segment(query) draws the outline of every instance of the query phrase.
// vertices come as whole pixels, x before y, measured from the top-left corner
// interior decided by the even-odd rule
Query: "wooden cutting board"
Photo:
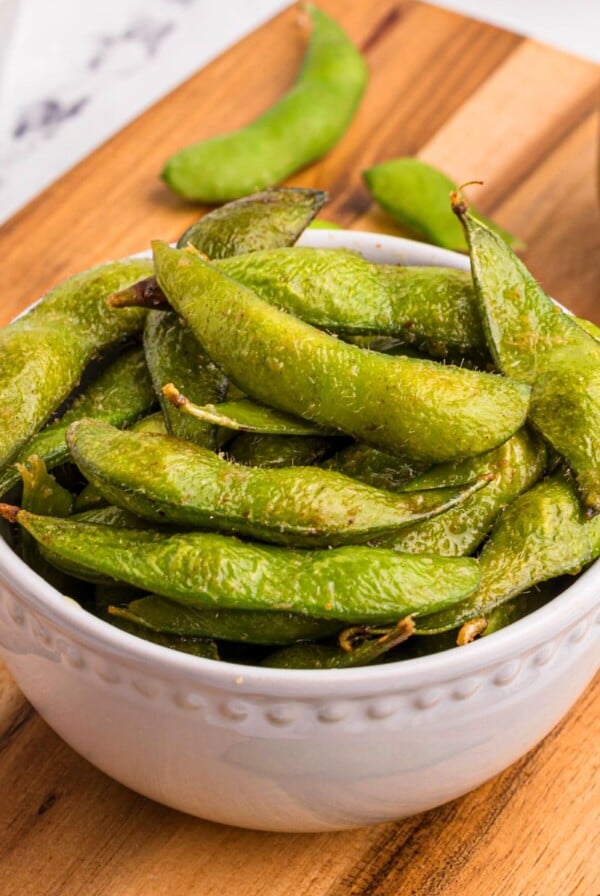
[[[172,894],[293,896],[596,896],[600,891],[597,751],[600,732],[599,689],[590,688],[559,727],[515,766],[468,796],[421,816],[373,828],[336,834],[282,835],[247,832],[192,819],[139,797],[102,775],[60,741],[26,702],[0,666],[0,894],[99,896]],[[551,294],[581,315],[600,321],[600,226],[597,197],[597,66],[526,39],[412,0],[321,0],[322,7],[338,18],[366,55],[372,73],[368,93],[346,137],[325,159],[292,179],[294,184],[330,189],[332,199],[326,215],[347,227],[397,232],[385,215],[372,209],[360,178],[361,169],[383,159],[412,153],[440,166],[459,181],[484,178],[477,205],[529,243],[524,259]],[[3,323],[62,277],[98,262],[147,248],[150,237],[174,239],[200,212],[169,194],[156,177],[166,157],[192,140],[243,124],[268,105],[293,82],[307,40],[301,17],[295,7],[283,13],[186,82],[53,185],[0,230]]]

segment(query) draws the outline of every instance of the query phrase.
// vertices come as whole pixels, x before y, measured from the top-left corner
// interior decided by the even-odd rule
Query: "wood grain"
[[[0,669],[0,895],[89,896],[243,893],[248,896],[410,896],[598,896],[600,892],[600,801],[597,757],[600,734],[599,687],[591,687],[560,726],[519,763],[472,794],[429,813],[389,825],[347,833],[315,835],[270,835],[223,827],[183,816],[135,795],[98,772],[61,742],[25,701],[4,669]],[[359,174],[363,168],[394,155],[414,154],[444,167],[457,179],[481,176],[487,181],[477,197],[479,206],[528,241],[525,260],[553,296],[600,323],[600,225],[597,200],[597,67],[523,38],[411,0],[322,0],[322,6],[337,17],[366,54],[372,74],[367,96],[347,135],[327,157],[294,177],[292,183],[329,188],[333,197],[326,216],[353,228],[398,232],[391,220],[371,206]],[[170,195],[156,177],[167,155],[193,139],[243,124],[271,103],[293,80],[307,40],[298,11],[291,8],[208,66],[64,176],[0,230],[2,300],[0,322],[4,322],[62,277],[95,263],[145,248],[152,237],[174,238],[201,212]]]

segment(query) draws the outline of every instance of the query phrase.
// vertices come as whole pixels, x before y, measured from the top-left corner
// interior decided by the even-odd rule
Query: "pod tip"
[[[451,206],[452,210],[458,217],[462,218],[467,213],[469,206],[463,194],[463,190],[468,186],[473,185],[483,185],[483,181],[477,180],[472,180],[461,185],[451,192],[450,197]]]
[[[0,503],[0,516],[9,522],[14,524],[18,522],[18,517],[21,510],[18,506],[11,505],[3,503]]]
[[[483,617],[477,617],[466,622],[462,625],[458,633],[456,645],[463,646],[472,642],[484,633],[487,627],[487,620]]]
[[[181,393],[173,383],[168,383],[163,387],[162,392],[169,402],[178,408],[184,407],[189,403],[187,398]]]

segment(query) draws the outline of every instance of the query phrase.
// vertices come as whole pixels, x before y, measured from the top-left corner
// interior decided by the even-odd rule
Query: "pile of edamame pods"
[[[17,547],[24,560],[62,592],[108,621],[149,640],[203,657],[289,668],[338,668],[407,658],[485,637],[550,599],[542,583],[576,573],[600,555],[600,345],[597,328],[557,309],[501,236],[469,212],[459,192],[451,198],[471,255],[472,274],[450,269],[378,265],[349,250],[304,248],[293,245],[326,200],[322,191],[281,188],[258,193],[219,207],[183,234],[176,248],[155,241],[152,258],[112,262],[66,280],[0,335],[0,514],[18,527]]]

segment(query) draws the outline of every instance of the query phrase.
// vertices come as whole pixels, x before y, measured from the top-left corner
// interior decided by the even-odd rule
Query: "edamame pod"
[[[508,506],[500,516],[480,555],[481,584],[477,592],[455,609],[435,614],[417,624],[417,634],[431,634],[455,628],[471,619],[485,617],[496,607],[538,584],[563,574],[575,574],[600,555],[600,516],[586,521],[572,483],[561,472],[535,486]]]
[[[575,471],[583,503],[593,511],[600,512],[600,344],[570,317],[555,306],[523,264],[503,241],[470,213],[460,195],[455,194],[452,207],[462,222],[468,241],[474,280],[489,348],[499,369],[506,375],[532,386],[529,416],[532,423]]]
[[[327,200],[328,194],[324,191],[302,188],[274,188],[250,195],[216,208],[196,222],[182,234],[177,243],[178,248],[183,248],[189,244],[213,260],[269,248],[293,245]]]
[[[264,250],[223,259],[215,263],[219,270],[256,292],[261,298],[311,324],[353,341],[360,340],[393,339],[396,344],[417,347],[434,357],[468,353],[477,358],[487,352],[470,273],[450,268],[382,265],[371,262],[351,250],[295,247],[291,249]],[[155,280],[136,284],[109,300],[114,307],[139,306],[169,308],[167,299]]]
[[[324,428],[245,398],[200,406],[191,401],[176,388],[170,381],[162,390],[165,400],[179,411],[181,415],[190,417],[205,424],[210,424],[235,431],[276,435],[301,435],[306,436],[323,434],[336,435],[335,429],[328,432]]]
[[[25,528],[44,547],[79,570],[86,568],[91,579],[99,574],[190,605],[234,609],[284,611],[360,624],[393,622],[408,615],[432,613],[464,600],[478,587],[479,565],[473,558],[442,558],[400,554],[389,550],[352,546],[315,552],[248,543],[229,536],[202,531],[171,535],[154,531],[119,529],[39,516],[0,503],[0,516]]]
[[[227,379],[204,352],[191,332],[179,319],[175,313],[152,311],[148,315],[144,331],[144,352],[154,387],[160,402],[168,431],[180,438],[214,449],[217,444],[217,430],[211,421],[202,421],[180,413],[163,394],[163,387],[168,383],[173,383],[179,388],[184,388],[192,401],[203,405],[223,401],[227,390]]]
[[[79,468],[108,501],[151,521],[239,533],[274,543],[313,546],[357,543],[442,512],[487,485],[488,479],[484,478],[464,487],[411,493],[409,497],[377,490],[339,474],[312,467],[294,467],[278,469],[251,468],[230,463],[209,450],[170,437],[123,432],[92,419],[73,423],[67,437],[72,458]]]
[[[524,428],[500,447],[478,457],[453,464],[440,465],[416,477],[406,485],[406,491],[443,487],[458,486],[486,473],[494,475],[490,484],[458,506],[433,519],[418,523],[394,534],[376,540],[375,544],[405,552],[428,553],[449,556],[461,556],[473,553],[490,531],[498,515],[504,507],[529,488],[543,475],[546,464],[546,449],[541,439]]]
[[[366,260],[359,253],[343,249],[294,247],[255,252],[218,261],[217,267],[233,279],[250,288],[267,301],[317,327],[342,335],[388,335],[441,357],[450,350],[464,352],[486,347],[479,317],[470,273],[449,268],[383,265]]]
[[[232,461],[247,466],[275,468],[298,466],[310,466],[318,462],[331,451],[334,443],[331,439],[315,436],[287,436],[241,433],[228,443],[226,451],[228,458]]]
[[[150,642],[186,653],[194,656],[216,660],[220,659],[217,646],[214,641],[204,638],[190,637],[151,631],[138,626],[128,619],[112,617],[106,621],[127,632]]]
[[[0,330],[0,470],[12,460],[23,446],[72,392],[89,361],[110,345],[125,339],[141,329],[145,313],[137,309],[124,309],[116,313],[106,306],[106,296],[149,274],[152,263],[145,259],[132,259],[101,266],[70,278],[52,290],[26,314]]]
[[[382,656],[408,639],[415,632],[414,624],[410,617],[401,621],[392,629],[381,636],[367,640],[361,645],[350,650],[326,645],[314,644],[303,644],[285,648],[270,655],[260,664],[266,667],[281,668],[311,668],[315,669],[330,668],[345,668],[369,665],[379,660]]]
[[[100,374],[75,401],[62,417],[49,425],[29,441],[16,457],[15,463],[24,463],[30,455],[37,455],[43,460],[48,470],[65,462],[68,458],[68,450],[65,437],[69,424],[80,417],[92,417],[104,420],[116,426],[121,426],[132,422],[153,406],[156,399],[145,363],[143,351],[133,348],[123,353]],[[0,473],[0,496],[4,494],[19,481],[19,471],[12,465]]]
[[[367,188],[373,197],[391,216],[417,236],[429,242],[447,249],[466,252],[468,247],[460,227],[449,209],[448,198],[457,188],[456,184],[442,172],[417,158],[405,157],[384,162],[365,171],[363,175]],[[523,243],[493,222],[477,215],[507,243],[518,248],[524,248]]]
[[[506,378],[404,357],[392,357],[351,346],[275,308],[198,257],[156,242],[153,249],[158,282],[177,312],[182,315],[207,353],[247,395],[272,407],[336,429],[383,450],[428,462],[441,462],[481,453],[502,443],[524,424],[528,406],[529,388]]]
[[[286,612],[216,609],[186,605],[155,595],[151,595],[128,602],[128,606],[109,606],[109,614],[128,619],[140,627],[150,630],[187,636],[216,638],[221,640],[270,645],[282,645],[334,636],[340,631],[340,623],[334,620],[327,620]]]
[[[33,454],[26,462],[18,465],[18,472],[23,482],[22,499],[23,509],[39,515],[58,517],[68,517],[71,512],[73,499],[71,494],[61,486],[56,481],[48,472],[42,459]],[[51,565],[42,555],[35,540],[22,529],[19,547],[20,556],[26,564],[63,594],[70,594],[73,590],[74,580],[64,572]]]
[[[321,465],[325,469],[329,469],[359,480],[375,488],[393,491],[402,491],[416,477],[429,467],[425,464],[421,465],[359,443],[353,443],[339,451]]]
[[[209,203],[219,203],[238,198],[282,181],[332,148],[348,127],[365,88],[367,77],[366,67],[361,55],[338,24],[317,8],[309,5],[308,9],[312,24],[312,33],[306,56],[296,84],[285,96],[253,122],[241,130],[208,139],[185,148],[169,159],[162,173],[163,179],[173,191],[188,199]]]

